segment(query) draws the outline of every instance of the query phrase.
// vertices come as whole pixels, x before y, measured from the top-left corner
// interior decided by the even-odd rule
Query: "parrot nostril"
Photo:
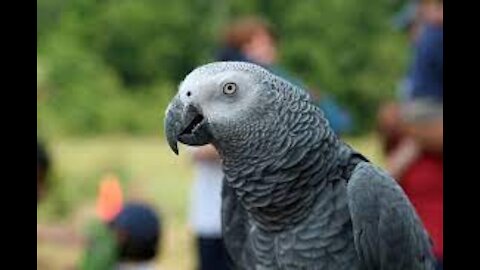
[[[191,96],[191,92],[189,91],[186,93],[187,97]]]

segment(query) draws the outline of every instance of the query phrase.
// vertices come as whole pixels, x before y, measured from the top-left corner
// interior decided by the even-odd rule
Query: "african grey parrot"
[[[202,66],[192,71],[179,86],[179,90],[166,110],[165,129],[168,142],[173,151],[178,154],[177,141],[190,145],[213,144],[221,156],[225,176],[222,194],[222,227],[225,244],[231,259],[238,269],[364,269],[401,270],[433,269],[435,261],[431,249],[430,239],[410,202],[395,180],[382,170],[336,137],[320,109],[312,101],[305,91],[259,66],[241,62],[217,62]]]

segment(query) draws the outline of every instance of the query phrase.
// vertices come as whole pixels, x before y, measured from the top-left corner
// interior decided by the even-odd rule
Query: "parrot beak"
[[[164,128],[165,133],[167,141],[172,151],[178,156],[178,148],[177,143],[179,134],[181,133],[183,124],[182,123],[182,118],[183,110],[184,106],[179,99],[175,97],[173,101],[169,105],[167,108],[166,113]]]
[[[185,144],[194,146],[207,144],[211,141],[211,137],[206,119],[204,117],[195,106],[191,105],[186,106],[181,102],[179,98],[175,97],[169,105],[166,112],[165,125],[165,133],[168,144],[174,153],[178,155],[178,149],[177,142],[179,141]]]

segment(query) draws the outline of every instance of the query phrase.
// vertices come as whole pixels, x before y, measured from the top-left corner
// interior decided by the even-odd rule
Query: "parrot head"
[[[263,82],[268,72],[257,65],[240,62],[216,62],[199,67],[186,76],[180,85],[177,93],[166,109],[165,126],[166,138],[172,150],[178,155],[177,141],[189,145],[204,145],[231,136],[233,131],[246,124],[245,120],[252,120],[251,116],[255,118],[254,114],[258,114],[258,110],[262,108],[261,104],[265,104],[264,100],[268,98],[270,91]]]

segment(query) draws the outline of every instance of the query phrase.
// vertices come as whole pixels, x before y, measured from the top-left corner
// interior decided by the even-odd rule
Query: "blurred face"
[[[421,15],[424,21],[436,25],[443,25],[443,3],[439,3],[436,1],[424,1],[421,5]]]
[[[247,57],[261,64],[267,65],[271,65],[275,63],[277,55],[277,51],[275,42],[273,38],[269,33],[264,30],[259,30],[252,38],[250,42],[243,47],[243,51]]]

